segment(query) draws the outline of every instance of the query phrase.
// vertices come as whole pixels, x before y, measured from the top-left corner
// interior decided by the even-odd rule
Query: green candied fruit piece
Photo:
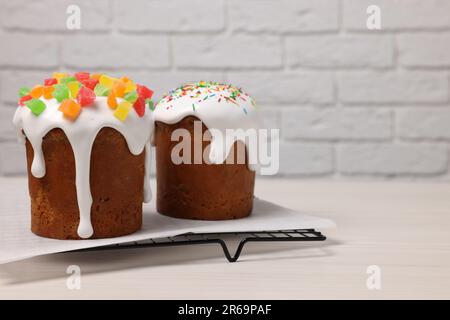
[[[96,96],[108,96],[108,93],[109,95],[111,89],[106,86],[102,84],[98,83],[95,87],[94,90],[94,94],[95,92]]]
[[[33,99],[26,101],[25,104],[31,111],[34,115],[39,116],[46,108],[46,106],[44,102],[38,99]]]
[[[63,78],[60,80],[60,84],[64,84],[66,85],[71,82],[76,81],[78,80],[74,77],[65,77],[67,78]]]
[[[64,100],[69,98],[70,91],[69,90],[67,86],[63,84],[57,84],[54,86],[55,88],[53,92],[53,96],[58,102],[62,102]]]
[[[149,98],[145,100],[146,103],[151,111],[155,111],[153,110],[155,109],[154,102],[150,99]]]
[[[137,92],[138,91],[134,90],[133,91],[126,93],[124,97],[125,100],[131,103],[133,103],[137,100],[138,96]]]
[[[29,89],[31,88],[25,87],[21,87],[19,90],[19,96],[20,98],[29,94],[31,90]]]

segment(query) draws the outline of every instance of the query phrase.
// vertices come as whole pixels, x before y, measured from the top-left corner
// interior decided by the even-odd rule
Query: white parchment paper
[[[190,232],[197,233],[233,232],[248,231],[261,231],[291,229],[303,229],[312,228],[321,229],[335,227],[334,221],[294,211],[260,199],[255,199],[253,212],[251,216],[243,219],[223,221],[202,221],[170,218],[157,213],[153,205],[144,205],[144,212],[143,227],[139,232],[126,236],[108,239],[84,240],[56,240],[39,237],[30,232],[30,216],[28,206],[19,205],[19,212],[0,212],[0,264],[16,261],[36,256],[87,248],[127,242],[161,238],[174,236]]]

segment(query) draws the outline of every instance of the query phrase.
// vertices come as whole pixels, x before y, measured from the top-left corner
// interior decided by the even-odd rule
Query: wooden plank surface
[[[69,253],[39,257],[0,266],[0,298],[65,298],[78,299],[111,298],[239,299],[268,299],[357,298],[379,299],[384,298],[450,298],[450,185],[445,183],[391,182],[351,182],[261,179],[257,182],[256,195],[294,209],[334,219],[338,225],[338,229],[325,231],[329,239],[322,243],[283,243],[263,245],[256,243],[247,245],[239,262],[228,264],[217,246],[212,245],[166,248],[155,248],[109,252]],[[21,212],[28,206],[26,178],[0,178],[1,201],[0,212]],[[81,290],[68,290],[66,269],[70,264],[82,267]],[[369,276],[366,272],[369,265],[379,266],[381,271],[381,290],[369,290],[365,284]]]

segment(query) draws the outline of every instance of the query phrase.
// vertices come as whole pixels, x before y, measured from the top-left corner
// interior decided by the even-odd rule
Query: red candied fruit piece
[[[75,77],[78,81],[82,82],[84,80],[88,80],[90,78],[90,74],[87,72],[77,72],[76,74],[75,72]]]
[[[87,106],[93,103],[96,98],[96,96],[93,90],[92,90],[87,87],[81,87],[78,92],[77,96],[77,100],[78,102],[82,107]]]
[[[86,87],[92,90],[94,90],[95,86],[98,84],[99,80],[97,79],[88,79],[84,80],[79,81]]]
[[[139,96],[140,98],[141,96],[144,100],[147,99],[151,99],[152,96],[154,92],[145,86],[137,84],[137,92]]]
[[[57,84],[58,82],[56,78],[49,78],[44,80],[44,85],[47,86],[51,86]]]
[[[30,95],[26,95],[22,97],[19,100],[19,105],[21,106],[25,106],[25,102],[32,99],[32,96]]]
[[[134,102],[133,106],[135,110],[139,117],[143,117],[145,114],[145,99],[142,97],[138,97],[138,99]]]

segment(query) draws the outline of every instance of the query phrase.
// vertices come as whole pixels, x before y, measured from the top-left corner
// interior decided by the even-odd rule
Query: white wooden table
[[[39,257],[0,266],[0,298],[59,298],[82,299],[107,298],[167,299],[271,299],[354,298],[450,298],[450,183],[384,182],[341,182],[297,180],[257,180],[256,195],[291,208],[334,219],[338,225],[337,229],[324,232],[329,237],[326,242],[304,243],[247,244],[238,263],[227,263],[220,248],[214,245],[155,248],[99,252],[69,253]],[[5,206],[5,194],[20,194],[18,201],[27,201],[24,190],[27,186],[25,178],[0,178],[0,198],[2,210],[9,210]],[[82,271],[81,290],[69,290],[66,285],[66,268],[70,265],[79,265]],[[380,266],[381,272],[381,290],[369,290],[366,285],[368,265]]]

